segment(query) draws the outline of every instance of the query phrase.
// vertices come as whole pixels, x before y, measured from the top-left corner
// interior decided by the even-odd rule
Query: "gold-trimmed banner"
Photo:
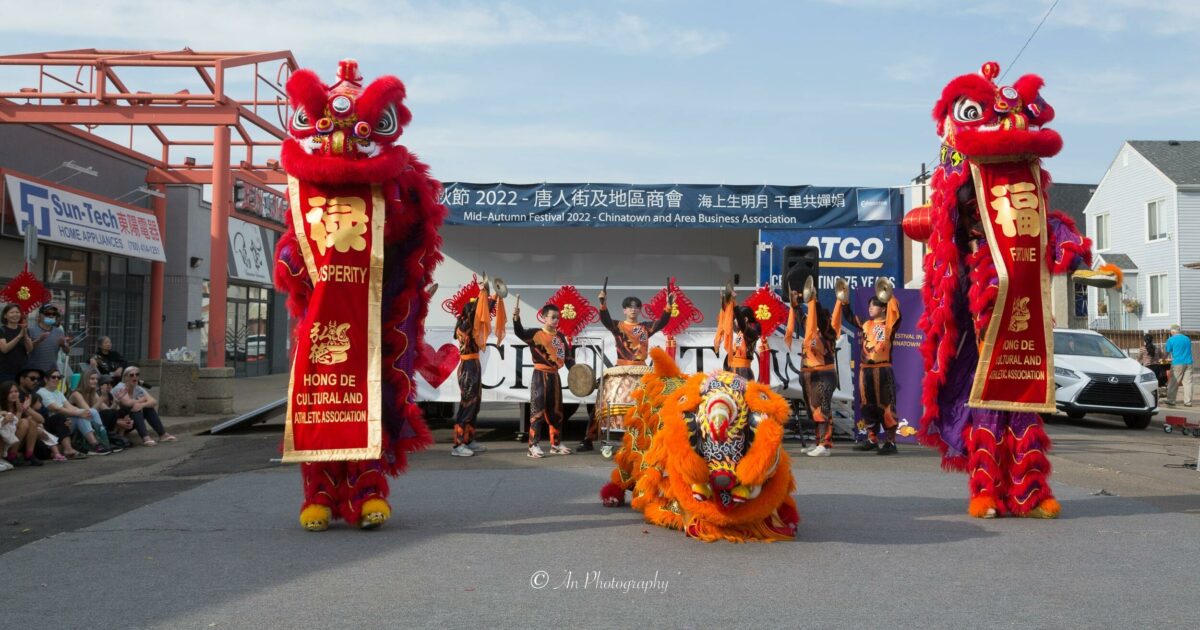
[[[1047,238],[1046,197],[1041,184],[1040,169],[1035,161],[1018,160],[971,165],[981,219],[999,280],[997,300],[980,346],[980,357],[969,400],[971,407],[1010,411],[1055,412],[1052,331],[1049,270],[1044,260]]]
[[[381,329],[385,203],[380,186],[363,184],[318,185],[289,178],[292,222],[313,288],[298,334],[289,384],[283,462],[337,461],[377,459],[381,456],[382,418]]]

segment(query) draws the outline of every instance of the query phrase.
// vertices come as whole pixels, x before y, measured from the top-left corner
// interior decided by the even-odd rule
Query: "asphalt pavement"
[[[1195,592],[1200,571],[1200,473],[1183,467],[1200,450],[1200,439],[1162,432],[1161,416],[1147,431],[1125,430],[1118,418],[1052,419],[1054,488],[1065,509],[1059,521],[970,519],[966,514],[966,477],[940,472],[934,452],[906,445],[895,458],[855,453],[840,443],[831,458],[805,458],[791,442],[801,523],[797,542],[768,544],[702,543],[645,523],[629,508],[603,509],[596,495],[612,466],[595,452],[530,461],[513,437],[513,423],[506,410],[485,408],[482,436],[490,451],[473,458],[450,458],[448,426],[437,424],[438,445],[414,457],[410,471],[392,483],[393,520],[376,532],[338,526],[317,535],[301,530],[296,519],[302,495],[297,467],[278,464],[278,423],[224,436],[185,435],[179,443],[35,470],[21,469],[0,475],[0,573],[6,576],[0,604],[5,627],[123,628],[320,627],[522,627],[545,624],[585,627],[1049,627],[1194,627],[1200,620]]]

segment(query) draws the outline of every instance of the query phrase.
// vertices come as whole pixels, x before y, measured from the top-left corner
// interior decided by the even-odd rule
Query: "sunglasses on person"
[[[130,378],[132,377],[136,378],[139,374],[138,372],[128,372],[124,374],[125,379],[126,378]]]
[[[47,380],[58,380],[61,378],[61,374],[51,374],[47,376]]]

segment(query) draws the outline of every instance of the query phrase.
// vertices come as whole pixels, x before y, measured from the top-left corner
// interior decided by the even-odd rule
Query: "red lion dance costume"
[[[427,167],[396,142],[412,116],[403,103],[405,88],[396,77],[384,76],[363,87],[355,60],[341,61],[334,86],[325,86],[313,71],[301,70],[289,77],[287,92],[294,111],[282,149],[282,165],[290,177],[289,229],[277,243],[275,281],[280,290],[289,294],[288,309],[297,322],[284,461],[301,461],[305,498],[300,517],[303,527],[320,532],[336,517],[369,530],[390,518],[387,475],[396,476],[406,468],[406,455],[433,443],[416,402],[412,374],[429,364],[423,333],[433,269],[441,259],[439,229],[446,212],[438,202],[440,184],[429,176]],[[344,399],[365,404],[343,410],[332,408]],[[356,386],[359,390],[331,390],[330,384]]]
[[[1054,412],[1052,322],[1049,310],[1049,273],[1067,273],[1091,263],[1090,242],[1079,233],[1071,219],[1060,212],[1048,212],[1046,193],[1051,177],[1040,169],[1040,160],[1057,154],[1063,143],[1058,133],[1045,127],[1055,115],[1039,94],[1044,81],[1036,75],[1024,75],[1011,86],[996,86],[999,65],[989,61],[979,74],[961,75],[946,86],[932,113],[942,140],[941,161],[933,174],[931,204],[914,210],[905,218],[904,229],[911,238],[928,242],[929,250],[924,262],[922,350],[926,372],[922,396],[924,409],[919,436],[923,443],[941,449],[944,469],[966,471],[969,476],[969,515],[988,519],[1002,514],[1053,519],[1061,510],[1048,483],[1051,467],[1046,454],[1051,446],[1038,412]],[[1084,270],[1075,275],[1089,284],[1113,286],[1118,280],[1110,273]]]

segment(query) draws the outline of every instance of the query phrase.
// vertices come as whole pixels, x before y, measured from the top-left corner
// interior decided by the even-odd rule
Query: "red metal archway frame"
[[[207,366],[224,367],[225,352],[224,341],[227,288],[227,241],[234,177],[266,186],[287,183],[278,163],[278,147],[286,135],[287,101],[282,87],[297,65],[291,51],[257,52],[199,52],[186,48],[174,51],[129,51],[85,49],[0,56],[0,65],[24,67],[37,72],[36,86],[23,86],[15,91],[0,91],[0,123],[52,125],[150,165],[146,184],[161,193],[168,184],[211,184],[213,192],[210,231],[209,325]],[[161,358],[164,279],[164,264],[152,263],[148,358]],[[161,147],[158,158],[134,147],[135,128],[146,128]],[[157,86],[195,84],[197,74],[200,88],[195,94],[187,87],[177,90],[133,91],[134,80]],[[197,164],[193,158],[180,159],[171,149],[212,150],[210,164]],[[102,137],[96,132],[129,127],[127,146]],[[166,197],[155,197],[152,209],[162,229],[166,221]],[[212,139],[185,137],[180,129],[212,128]],[[244,156],[235,169],[231,163],[231,150],[236,147]],[[252,75],[250,82],[236,80],[249,71]]]

